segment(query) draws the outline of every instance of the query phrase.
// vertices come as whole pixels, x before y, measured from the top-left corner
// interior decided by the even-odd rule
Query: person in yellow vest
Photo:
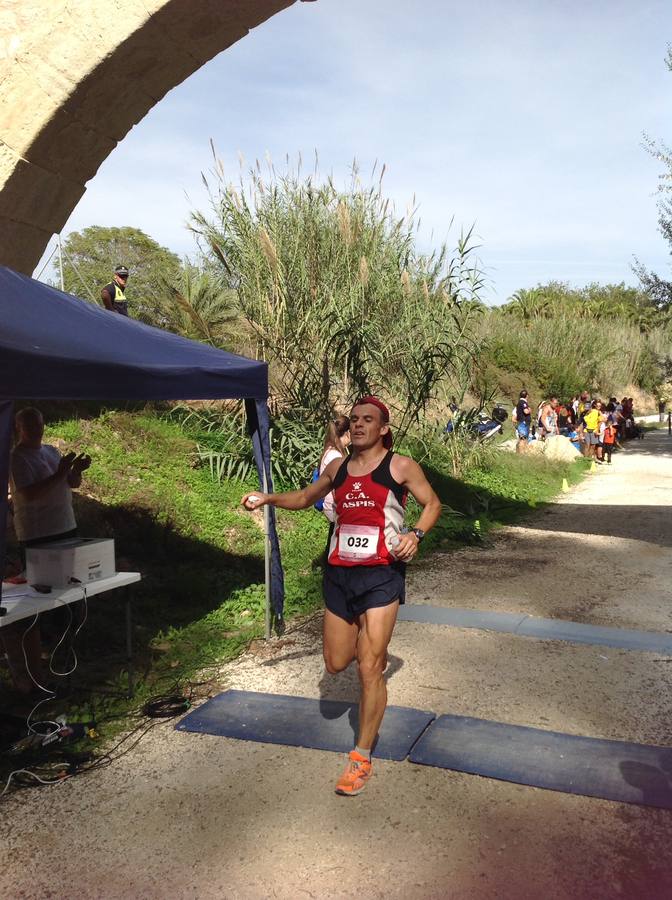
[[[595,458],[597,454],[597,450],[599,443],[599,427],[601,415],[600,406],[600,401],[594,400],[590,406],[590,409],[583,414],[584,452],[585,457]]]
[[[129,271],[127,267],[119,264],[114,270],[113,281],[106,285],[101,292],[101,297],[106,309],[128,317],[127,302],[125,292]]]

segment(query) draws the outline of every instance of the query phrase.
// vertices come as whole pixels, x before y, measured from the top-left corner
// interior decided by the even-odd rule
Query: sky
[[[254,30],[170,92],[128,135],[101,166],[62,233],[94,225],[135,226],[180,255],[196,255],[195,241],[186,226],[191,210],[210,211],[200,174],[212,170],[211,138],[230,180],[239,179],[241,154],[247,166],[268,155],[280,170],[287,155],[312,163],[317,150],[320,172],[346,188],[353,157],[366,181],[375,161],[387,165],[382,188],[403,213],[415,195],[421,221],[418,242],[425,252],[474,225],[488,282],[484,300],[501,304],[517,289],[556,279],[579,287],[591,282],[637,283],[630,267],[634,257],[669,278],[670,251],[657,229],[656,193],[661,167],[643,148],[643,133],[672,144],[672,75],[665,66],[667,47],[672,40],[672,4],[655,0],[473,0],[469,5],[446,0],[321,0],[294,5]]]

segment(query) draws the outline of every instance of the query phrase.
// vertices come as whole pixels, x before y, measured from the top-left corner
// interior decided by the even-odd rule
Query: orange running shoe
[[[349,754],[349,761],[343,773],[336,786],[336,793],[346,796],[353,796],[361,793],[364,789],[368,780],[372,773],[372,763],[353,749]]]

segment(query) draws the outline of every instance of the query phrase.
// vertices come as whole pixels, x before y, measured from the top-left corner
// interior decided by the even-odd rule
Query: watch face
[[[424,530],[418,529],[417,528],[413,530],[418,540],[419,541],[420,541],[424,538],[425,534]]]

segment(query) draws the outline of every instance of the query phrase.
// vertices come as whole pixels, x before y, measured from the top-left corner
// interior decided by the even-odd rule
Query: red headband
[[[384,424],[388,424],[390,416],[387,406],[378,398],[374,396],[366,396],[361,398],[353,404],[353,408],[359,405],[370,404],[378,408],[382,414]],[[387,433],[382,438],[383,446],[387,449],[391,449],[393,442],[393,437],[391,431],[388,429]]]

